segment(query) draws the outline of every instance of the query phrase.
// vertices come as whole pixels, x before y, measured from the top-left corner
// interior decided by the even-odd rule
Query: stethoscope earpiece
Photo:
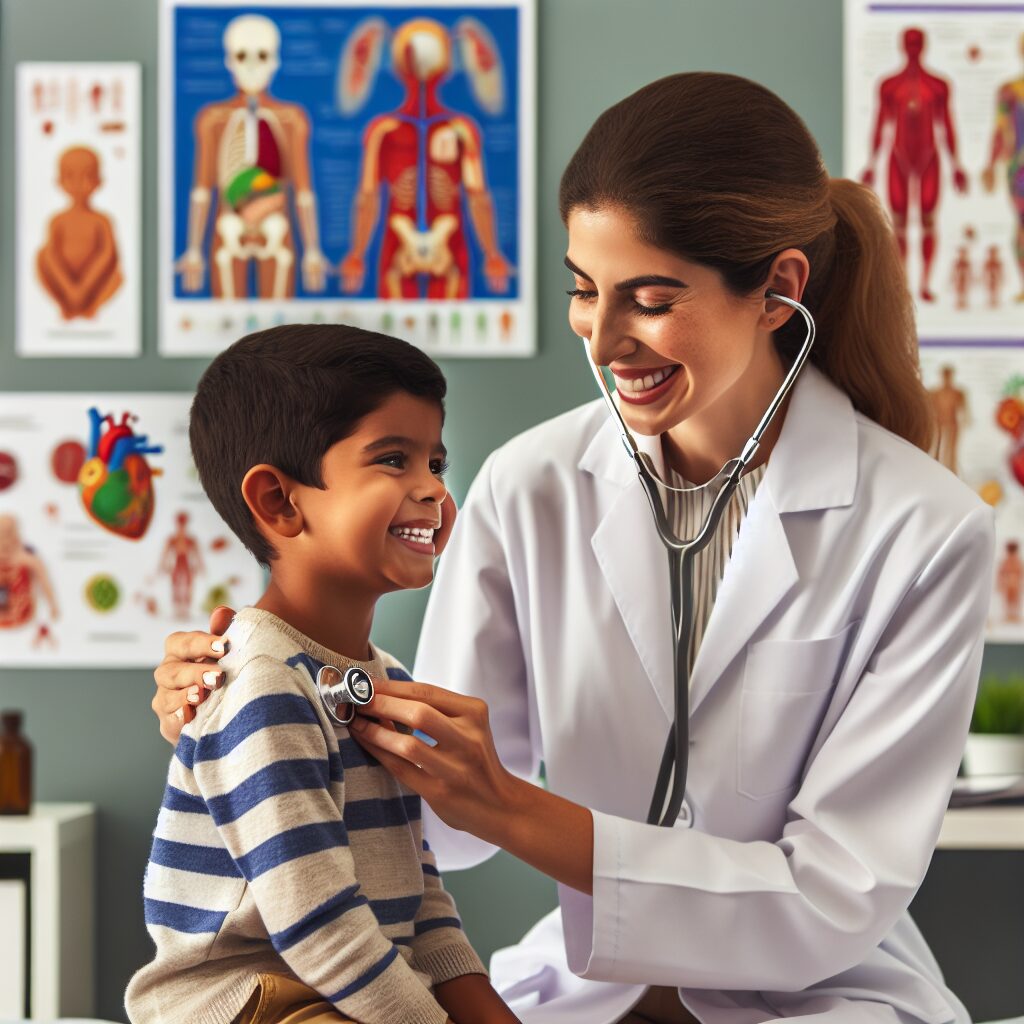
[[[356,706],[363,706],[371,702],[374,692],[372,681],[366,670],[356,667],[351,667],[343,672],[335,666],[323,665],[317,673],[316,684],[322,703],[329,716],[339,724],[348,725],[355,716]],[[343,706],[346,710],[346,714],[343,718],[338,712]]]

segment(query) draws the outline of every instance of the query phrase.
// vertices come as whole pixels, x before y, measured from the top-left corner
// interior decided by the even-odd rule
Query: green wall
[[[0,264],[0,390],[191,390],[205,367],[203,359],[161,359],[156,353],[158,0],[1,0],[0,190],[3,230]],[[592,384],[565,319],[564,232],[556,212],[560,171],[598,112],[651,79],[683,69],[737,72],[765,83],[799,111],[815,134],[833,173],[841,172],[841,0],[538,0],[538,357],[522,361],[445,360],[451,395],[445,441],[452,452],[452,489],[460,499],[488,451],[529,425],[592,398]],[[142,62],[145,119],[143,171],[144,355],[134,360],[25,360],[14,356],[14,71],[21,60],[128,60]],[[99,807],[98,1015],[123,1020],[121,996],[129,976],[151,953],[141,914],[141,879],[169,756],[149,706],[153,685],[149,672],[120,670],[0,670],[0,706],[22,707],[37,751],[36,792],[39,800],[91,801]],[[517,939],[554,899],[554,886],[508,856],[450,879],[472,938],[483,954]],[[376,642],[411,663],[426,594],[395,595],[382,606],[375,631]],[[1020,660],[1019,647],[989,651],[988,667],[1001,670]]]

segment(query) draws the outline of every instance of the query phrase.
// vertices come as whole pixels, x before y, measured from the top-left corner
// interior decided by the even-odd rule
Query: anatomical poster
[[[17,348],[18,355],[52,357],[134,356],[140,352],[140,65],[132,63],[20,63],[17,68],[16,110],[17,240],[16,276]]]
[[[164,636],[171,631],[204,628],[209,610],[221,603],[235,606],[253,601],[262,593],[263,571],[218,517],[202,490],[189,451],[187,431],[191,394],[66,394],[0,393],[0,664],[7,666],[151,666],[159,659]]]
[[[996,557],[987,638],[995,642],[1024,642],[1024,348],[997,346],[932,346],[921,350],[922,377],[931,394],[937,424],[936,457],[995,509],[996,533]]]
[[[534,0],[347,3],[343,0],[272,0],[255,5],[231,1],[162,0],[161,125],[160,351],[167,356],[213,354],[246,333],[288,322],[346,323],[404,338],[436,356],[527,356],[535,351]]]
[[[966,345],[993,340],[1024,343],[1024,2],[966,3],[961,0],[845,0],[845,174],[874,186],[893,222],[916,307],[921,341],[942,340]]]

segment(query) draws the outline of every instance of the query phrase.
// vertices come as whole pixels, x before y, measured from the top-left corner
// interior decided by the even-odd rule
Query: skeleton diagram
[[[457,23],[451,36],[444,26],[430,18],[416,18],[399,25],[391,42],[392,65],[406,92],[398,109],[372,119],[366,129],[350,249],[341,264],[342,289],[349,294],[361,290],[365,276],[365,253],[373,238],[380,215],[382,184],[386,185],[385,223],[376,288],[380,298],[465,299],[470,291],[469,250],[461,202],[464,194],[471,224],[484,255],[483,275],[491,292],[505,293],[513,270],[498,248],[493,205],[484,174],[480,130],[471,118],[446,108],[439,99],[439,88],[452,72],[453,34],[476,99],[484,110],[498,114],[504,107],[503,71],[497,46],[485,26],[468,16]],[[339,68],[338,91],[341,111],[347,115],[359,110],[371,93],[389,28],[381,18],[368,18],[359,24],[347,41]]]
[[[895,125],[888,165],[888,199],[901,255],[906,262],[908,216],[914,191],[921,216],[923,269],[919,295],[925,301],[935,301],[929,285],[936,244],[935,217],[940,191],[940,164],[935,125],[941,122],[946,147],[953,164],[954,189],[963,194],[967,189],[967,178],[958,161],[956,138],[950,106],[950,86],[944,79],[927,71],[921,61],[925,40],[923,30],[912,28],[904,32],[901,42],[908,61],[903,69],[881,82],[877,118],[868,165],[862,174],[862,182],[873,187],[875,179],[874,163],[882,146],[886,125]]]
[[[225,63],[239,92],[234,97],[205,105],[197,115],[194,128],[196,151],[194,182],[190,195],[187,249],[176,265],[186,292],[200,291],[207,266],[203,251],[214,190],[217,194],[211,250],[211,289],[215,298],[248,298],[250,262],[256,260],[258,297],[280,299],[294,295],[295,247],[288,200],[289,190],[293,192],[303,253],[301,267],[305,291],[323,291],[329,267],[320,249],[315,196],[311,188],[308,148],[310,122],[302,107],[273,98],[267,90],[280,64],[280,34],[273,20],[247,13],[232,20],[224,31]]]
[[[998,91],[995,121],[988,164],[982,173],[983,186],[990,192],[995,189],[997,167],[1005,160],[1008,188],[1017,218],[1017,223],[1014,248],[1021,278],[1022,291],[1016,296],[1016,302],[1024,302],[1024,73],[1018,78],[1004,84]],[[1020,52],[1024,57],[1024,34],[1020,40]]]

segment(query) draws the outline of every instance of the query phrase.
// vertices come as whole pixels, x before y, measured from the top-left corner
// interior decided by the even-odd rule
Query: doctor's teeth
[[[641,393],[657,386],[669,377],[676,371],[677,367],[666,367],[654,371],[641,378],[629,379],[616,377],[617,386],[631,393]]]

